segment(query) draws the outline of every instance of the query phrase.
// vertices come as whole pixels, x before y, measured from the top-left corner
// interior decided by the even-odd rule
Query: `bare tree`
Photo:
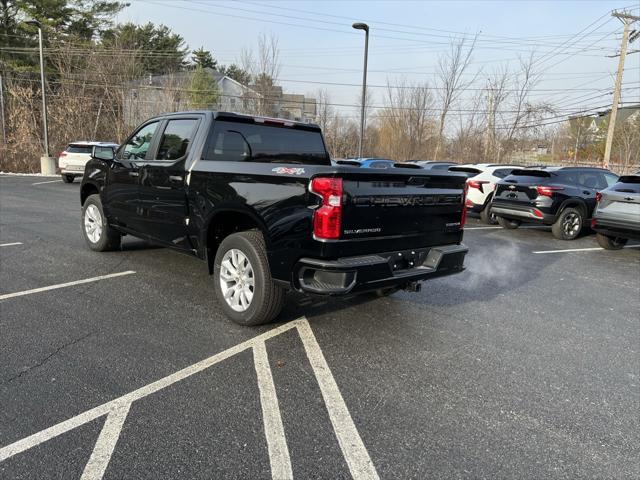
[[[466,71],[471,61],[477,38],[477,34],[473,39],[470,44],[467,44],[467,38],[463,37],[452,43],[450,50],[439,58],[438,63],[438,70],[436,77],[441,110],[439,119],[438,134],[433,157],[435,160],[439,156],[444,138],[445,123],[449,111],[467,87],[474,82],[477,75],[470,80],[463,80]]]
[[[251,90],[247,95],[257,97],[250,99],[255,105],[257,111],[255,113],[262,115],[272,115],[276,114],[277,107],[280,96],[281,90],[277,85],[278,78],[281,70],[279,48],[279,42],[277,36],[273,34],[268,35],[261,33],[258,38],[258,46],[257,53],[246,49],[242,49],[240,62],[244,70],[250,73],[252,81]]]
[[[427,141],[434,136],[435,124],[432,117],[434,99],[428,84],[412,84],[401,78],[394,87],[387,81],[386,101],[387,107],[381,110],[377,116],[378,126],[378,138],[377,149],[380,154],[398,160],[425,159],[427,155]]]

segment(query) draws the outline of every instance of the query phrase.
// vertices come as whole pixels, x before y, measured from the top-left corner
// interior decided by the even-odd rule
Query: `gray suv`
[[[640,172],[634,175],[620,177],[617,183],[596,194],[597,205],[592,218],[591,226],[597,233],[597,241],[602,248],[615,250],[622,248],[629,239],[640,240]]]

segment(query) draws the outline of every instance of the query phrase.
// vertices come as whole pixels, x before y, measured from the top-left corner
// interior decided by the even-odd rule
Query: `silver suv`
[[[119,145],[115,143],[107,142],[83,141],[70,143],[59,155],[58,165],[63,182],[68,183],[72,183],[76,177],[83,177],[85,166],[91,157],[93,146],[105,146],[117,149]]]
[[[634,175],[620,177],[617,183],[596,194],[597,205],[592,218],[591,226],[597,233],[597,240],[600,246],[606,249],[620,249],[631,239],[640,240],[640,171]]]

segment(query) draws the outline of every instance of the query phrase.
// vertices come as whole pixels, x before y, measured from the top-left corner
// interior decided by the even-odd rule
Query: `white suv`
[[[491,202],[496,183],[497,182],[511,173],[515,169],[524,168],[520,166],[497,164],[478,164],[469,167],[474,167],[479,169],[480,173],[472,177],[467,179],[467,186],[466,207],[468,211],[479,213],[483,222],[491,225],[497,223],[497,218],[491,212]]]
[[[85,166],[91,157],[93,146],[107,146],[116,149],[120,146],[117,143],[105,142],[80,141],[71,143],[59,154],[58,165],[63,182],[68,183],[72,183],[76,177],[83,177]]]

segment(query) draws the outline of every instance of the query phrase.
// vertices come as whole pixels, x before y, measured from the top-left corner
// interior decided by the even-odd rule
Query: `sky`
[[[434,86],[439,56],[445,54],[456,39],[466,38],[468,43],[478,34],[473,57],[465,78],[474,81],[459,103],[458,110],[469,108],[472,96],[485,85],[488,77],[502,67],[518,71],[518,56],[527,57],[534,51],[535,68],[541,79],[532,95],[535,100],[552,103],[567,114],[610,104],[618,58],[609,58],[619,52],[623,26],[621,21],[610,16],[612,10],[625,8],[640,16],[640,2],[631,0],[606,1],[502,1],[458,0],[440,1],[342,0],[130,0],[132,5],[119,14],[118,21],[164,24],[183,36],[190,49],[205,48],[222,64],[238,63],[242,48],[256,49],[258,34],[276,35],[279,43],[281,68],[279,82],[287,92],[314,95],[318,89],[326,89],[336,109],[347,115],[357,116],[356,104],[361,91],[365,32],[350,28],[354,21],[366,22],[370,28],[368,82],[373,93],[372,105],[383,105],[386,83],[397,85],[403,78],[410,82],[426,82]],[[628,55],[625,67],[622,101],[640,103],[640,53]],[[630,46],[630,50],[640,49],[639,39]]]

